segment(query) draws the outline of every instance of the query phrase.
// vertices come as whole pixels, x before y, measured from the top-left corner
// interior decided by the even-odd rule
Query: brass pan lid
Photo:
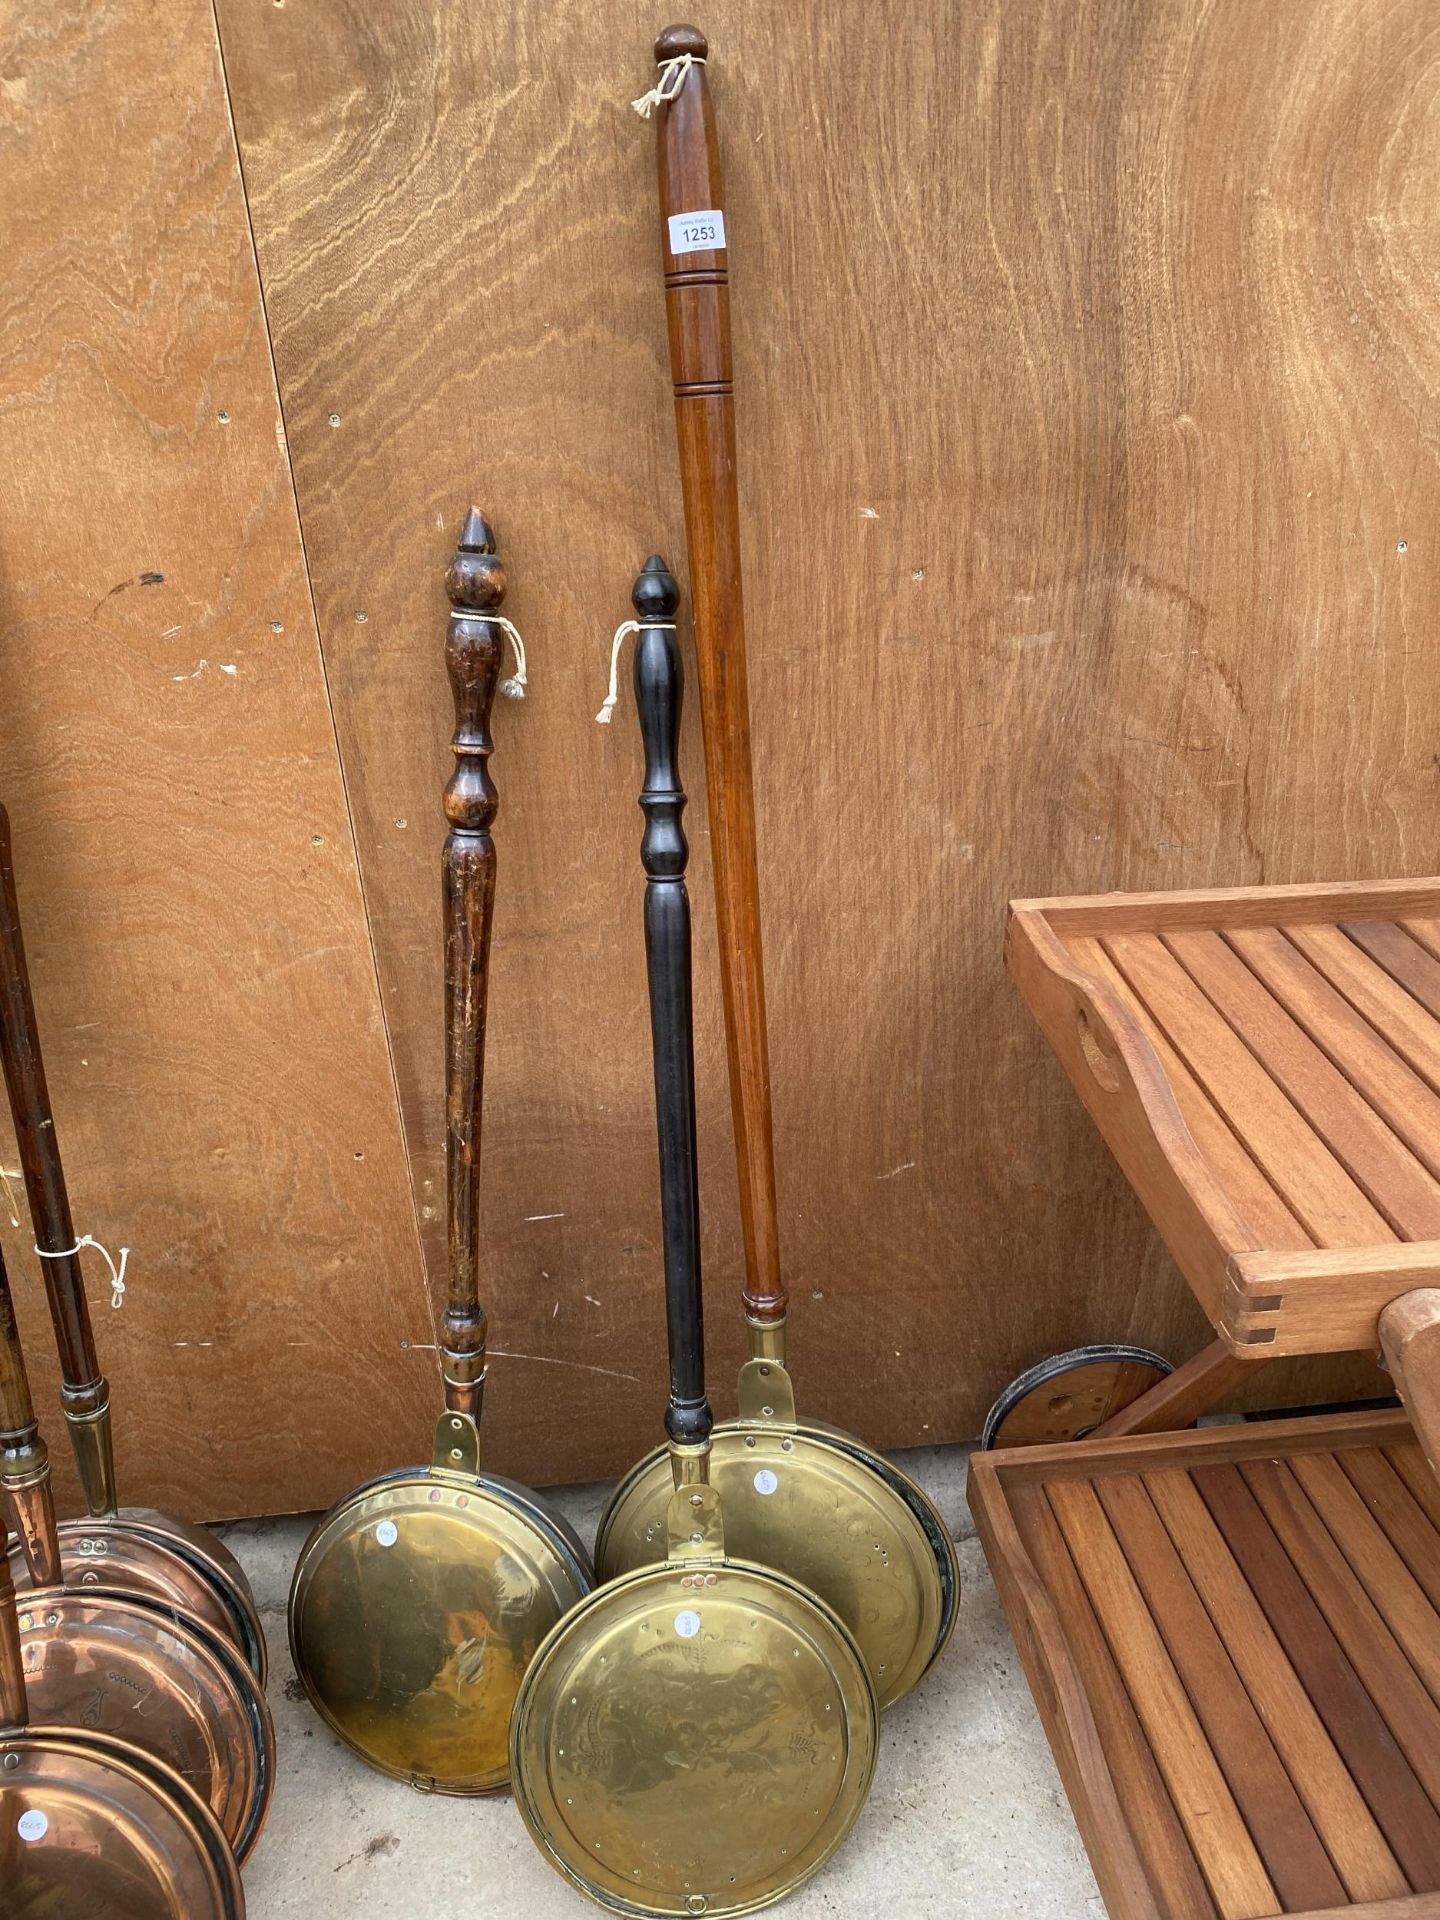
[[[152,1756],[179,1775],[214,1812],[228,1842],[243,1862],[256,1841],[273,1792],[275,1764],[273,1723],[258,1684],[234,1645],[166,1606],[137,1594],[102,1590],[39,1589],[17,1596],[22,1665],[31,1715],[39,1725],[111,1736]]]
[[[57,1527],[65,1585],[78,1589],[101,1586],[132,1591],[176,1607],[232,1641],[240,1650],[262,1688],[266,1679],[266,1653],[263,1631],[247,1585],[233,1585],[223,1575],[222,1563],[204,1564],[183,1536],[203,1529],[187,1529],[175,1536],[150,1522],[160,1519],[141,1510],[128,1510],[115,1516],[66,1520]],[[19,1541],[12,1538],[9,1554],[10,1572],[18,1595],[32,1584]]]
[[[86,1920],[243,1920],[245,1909],[238,1868],[215,1818],[196,1794],[163,1766],[108,1736],[35,1727],[0,1736],[0,1883],[6,1920],[55,1920],[84,1915]]]
[[[868,1791],[876,1756],[879,1710],[859,1651],[838,1615],[793,1580],[768,1569],[726,1559],[643,1568],[596,1592],[554,1630],[536,1656],[517,1699],[511,1743],[516,1803],[542,1853],[577,1888],[618,1913],[653,1916],[746,1914],[779,1899],[817,1872],[852,1828]]]
[[[951,1639],[958,1617],[962,1586],[956,1540],[939,1509],[920,1484],[885,1456],[854,1436],[821,1422],[805,1422],[805,1430],[818,1438],[825,1438],[882,1477],[909,1509],[930,1545],[940,1586],[941,1606],[940,1621],[934,1645],[923,1672],[935,1663]]]
[[[537,1495],[490,1476],[431,1469],[402,1469],[359,1489],[320,1522],[301,1553],[289,1598],[290,1639],[295,1665],[311,1701],[336,1734],[371,1764],[422,1789],[473,1795],[502,1788],[509,1780],[508,1734],[515,1693],[534,1652],[551,1628],[594,1584],[589,1562],[573,1532]]]
[[[912,1480],[850,1435],[795,1419],[790,1377],[771,1363],[750,1361],[741,1372],[741,1418],[714,1428],[708,1475],[722,1500],[727,1547],[737,1558],[782,1570],[837,1610],[861,1648],[883,1710],[914,1687],[947,1644],[957,1617],[960,1583],[954,1543],[938,1511]],[[598,1526],[595,1561],[602,1581],[665,1558],[671,1477],[668,1452],[661,1447],[638,1464],[617,1488]]]

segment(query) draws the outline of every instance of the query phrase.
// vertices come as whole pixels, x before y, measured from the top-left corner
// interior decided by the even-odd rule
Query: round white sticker
[[[380,1545],[387,1547],[393,1546],[398,1539],[398,1529],[392,1521],[387,1519],[382,1521],[376,1526],[375,1536]]]
[[[692,1610],[686,1609],[677,1614],[674,1621],[674,1630],[678,1636],[687,1639],[695,1636],[699,1631],[701,1623],[699,1614]]]
[[[48,1829],[49,1822],[46,1814],[37,1807],[25,1812],[18,1821],[18,1832],[23,1841],[32,1842],[42,1839]]]
[[[754,1475],[754,1485],[757,1492],[763,1496],[769,1496],[774,1494],[778,1485],[777,1478],[773,1471],[766,1469],[761,1469]]]

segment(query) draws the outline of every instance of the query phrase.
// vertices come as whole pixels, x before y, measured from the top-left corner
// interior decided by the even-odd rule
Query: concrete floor
[[[956,1633],[944,1658],[915,1692],[886,1713],[876,1783],[854,1832],[829,1867],[783,1906],[791,1919],[920,1920],[920,1916],[961,1915],[977,1920],[1101,1920],[1103,1909],[964,1502],[966,1452],[952,1447],[897,1455],[937,1502],[959,1541],[964,1594]],[[270,1646],[270,1695],[279,1749],[277,1788],[265,1832],[245,1872],[250,1920],[343,1913],[369,1920],[458,1920],[458,1915],[504,1915],[507,1920],[565,1920],[598,1911],[560,1881],[537,1853],[508,1799],[469,1801],[425,1797],[369,1770],[328,1732],[306,1702],[288,1657],[284,1610],[291,1570],[310,1522],[303,1517],[237,1524],[225,1533],[253,1583]],[[552,1496],[589,1541],[609,1487],[555,1489]]]

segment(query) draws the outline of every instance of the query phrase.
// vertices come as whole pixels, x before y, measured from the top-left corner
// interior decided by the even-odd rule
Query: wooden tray
[[[1234,1352],[1256,1359],[1284,1353],[1378,1348],[1377,1315],[1391,1299],[1440,1280],[1440,880],[1369,885],[1269,888],[1019,902],[1012,906],[1007,951],[1011,974],[1215,1327]]]
[[[1440,1917],[1440,1490],[1401,1413],[1353,1414],[974,1455],[969,1500],[1111,1920],[1235,1920],[1266,1914]]]

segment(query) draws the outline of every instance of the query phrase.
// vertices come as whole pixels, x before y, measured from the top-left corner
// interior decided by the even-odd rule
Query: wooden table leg
[[[1378,1321],[1381,1344],[1393,1381],[1432,1467],[1440,1474],[1440,1289],[1418,1289],[1392,1300],[1382,1311]]]
[[[1262,1358],[1239,1357],[1226,1342],[1217,1339],[1177,1370],[1094,1430],[1090,1438],[1112,1438],[1187,1427],[1267,1362]]]

